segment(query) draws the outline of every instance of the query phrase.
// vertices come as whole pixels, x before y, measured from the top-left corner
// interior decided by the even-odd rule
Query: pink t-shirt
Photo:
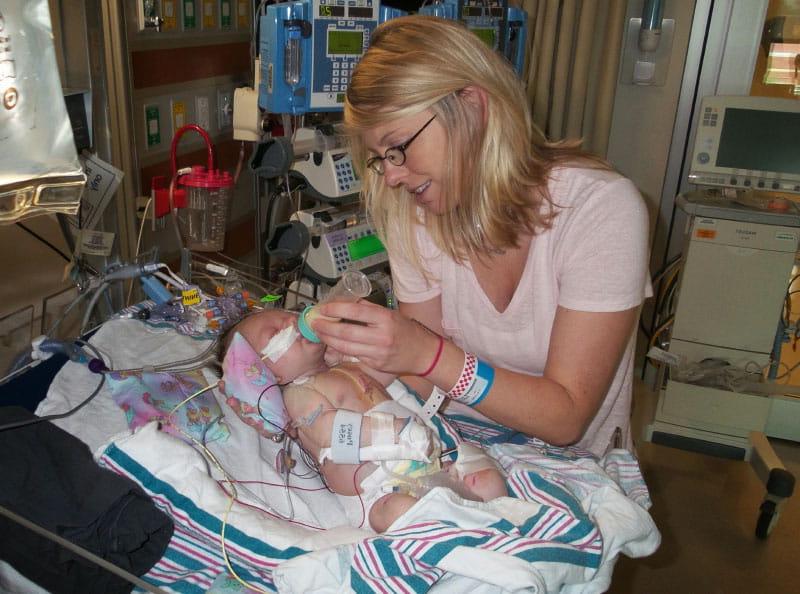
[[[454,343],[495,366],[533,375],[541,375],[545,365],[552,326],[557,306],[588,312],[622,311],[639,305],[652,294],[648,268],[648,216],[645,204],[636,188],[630,181],[611,171],[562,167],[552,173],[549,189],[558,213],[551,228],[534,237],[524,271],[512,300],[504,312],[498,312],[482,290],[469,263],[458,264],[436,247],[423,226],[417,232],[419,249],[432,281],[428,282],[404,257],[392,256],[391,261],[394,290],[400,302],[422,302],[441,295],[444,332]],[[623,446],[632,447],[629,422],[635,349],[634,331],[603,404],[578,445],[603,456],[618,426],[622,432]]]

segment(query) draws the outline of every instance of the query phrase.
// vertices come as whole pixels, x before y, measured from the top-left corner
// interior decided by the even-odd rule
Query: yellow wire
[[[205,392],[215,388],[222,382],[219,381],[209,385],[199,390],[193,394],[189,396],[179,403],[170,411],[169,415],[170,419],[179,408],[187,403],[194,398]]]
[[[651,336],[650,345],[651,347],[655,346],[656,340],[660,335],[662,333],[672,324],[674,320],[674,316],[672,316],[669,318],[655,330],[652,337]]]
[[[228,516],[238,495],[235,485],[232,479],[224,469],[221,464],[208,448],[173,422],[174,413],[181,407],[197,396],[218,386],[221,383],[219,381],[205,387],[189,396],[175,406],[170,412],[167,421],[171,426],[194,443],[210,461],[214,464],[230,487],[230,492],[228,504],[223,514],[220,534],[221,542],[221,552],[226,566],[232,577],[247,588],[253,589],[264,594],[273,594],[257,586],[246,582],[239,576],[233,568],[227,553],[225,542],[225,529],[227,524]]]
[[[224,479],[230,487],[230,493],[228,497],[228,503],[222,517],[222,523],[220,532],[221,544],[221,551],[226,567],[233,578],[247,588],[255,590],[264,594],[272,594],[270,591],[263,589],[256,585],[247,582],[240,577],[233,568],[228,555],[225,542],[225,532],[229,514],[238,496],[234,481],[223,468],[221,464],[211,451],[206,446],[184,431],[178,426],[172,422],[172,412],[167,420],[173,428],[193,442],[201,450],[220,472]],[[183,401],[186,402],[200,393],[200,391]],[[180,407],[184,403],[180,403],[173,411]]]
[[[659,295],[656,303],[656,307],[660,309],[663,304],[663,300],[665,297],[667,292],[671,286],[680,271],[680,267],[676,267],[662,283],[659,291]]]

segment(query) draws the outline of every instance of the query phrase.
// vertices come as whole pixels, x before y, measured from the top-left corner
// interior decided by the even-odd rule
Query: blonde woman
[[[632,447],[629,424],[636,323],[643,300],[650,295],[646,207],[634,185],[598,159],[581,152],[575,144],[550,144],[534,129],[523,87],[509,64],[461,24],[431,17],[412,16],[389,21],[374,31],[369,49],[354,71],[346,94],[345,123],[352,137],[353,159],[360,167],[365,205],[388,249],[399,310],[393,311],[367,303],[325,305],[322,314],[361,322],[347,325],[320,319],[312,326],[324,343],[374,368],[403,376],[421,394],[447,395],[449,412],[464,404],[495,422],[555,445],[577,444],[601,456],[616,437],[622,447]]]

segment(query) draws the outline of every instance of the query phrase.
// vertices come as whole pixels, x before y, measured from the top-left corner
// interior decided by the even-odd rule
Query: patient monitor
[[[690,167],[689,180],[698,185],[785,192],[800,193],[800,104],[797,100],[759,97],[716,96],[703,98]]]
[[[647,438],[654,442],[725,457],[751,459],[767,485],[768,498],[762,506],[756,534],[764,538],[777,517],[775,502],[792,494],[794,480],[771,450],[766,436],[800,441],[800,390],[773,382],[774,372],[765,381],[763,370],[776,370],[784,337],[783,310],[800,240],[800,210],[796,202],[787,198],[786,192],[800,193],[800,106],[795,101],[750,97],[706,97],[702,103],[689,176],[699,189],[677,197],[676,205],[689,216],[684,236],[682,266],[669,346],[670,376],[660,393],[654,421],[647,428]]]

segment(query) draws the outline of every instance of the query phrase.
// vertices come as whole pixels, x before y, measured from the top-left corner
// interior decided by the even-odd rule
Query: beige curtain
[[[519,0],[521,7],[528,13],[528,46],[523,76],[536,125],[552,140],[571,139],[582,139],[584,148],[602,157],[606,156],[626,10],[626,0]]]

